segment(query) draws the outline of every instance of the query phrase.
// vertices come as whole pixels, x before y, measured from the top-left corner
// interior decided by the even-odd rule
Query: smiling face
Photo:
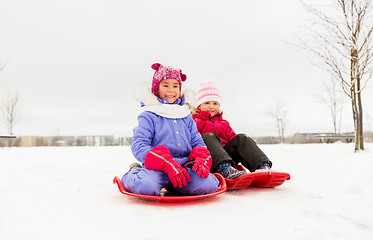
[[[212,117],[219,113],[220,113],[220,104],[216,101],[209,101],[201,104],[198,108],[199,109],[202,111],[206,111],[210,113]]]
[[[173,104],[180,96],[180,84],[177,80],[173,79],[165,79],[159,84],[158,93],[159,98],[163,99],[167,99],[168,103]]]

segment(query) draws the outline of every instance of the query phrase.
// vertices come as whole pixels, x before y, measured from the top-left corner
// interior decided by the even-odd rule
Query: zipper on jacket
[[[216,135],[215,125],[213,119],[211,118],[209,118],[212,123],[213,123],[214,133]]]

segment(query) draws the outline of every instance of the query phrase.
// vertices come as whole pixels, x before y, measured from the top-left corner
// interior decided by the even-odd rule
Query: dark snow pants
[[[223,147],[219,137],[212,133],[207,133],[202,135],[202,137],[209,151],[210,151],[213,162],[211,169],[212,174],[213,173],[217,172],[217,166],[224,161],[228,161],[234,166],[240,163],[251,172],[253,172],[260,167],[260,165],[264,163],[268,163],[272,168],[272,162],[268,158],[251,138],[244,134],[239,134],[237,135]]]

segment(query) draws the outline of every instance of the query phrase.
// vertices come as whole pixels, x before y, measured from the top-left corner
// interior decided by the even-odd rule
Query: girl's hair
[[[191,114],[194,115],[197,113],[197,109],[199,108],[193,107],[191,109]]]

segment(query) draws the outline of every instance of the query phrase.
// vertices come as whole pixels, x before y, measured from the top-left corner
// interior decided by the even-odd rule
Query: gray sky
[[[181,1],[169,0],[165,1],[75,0],[54,1],[48,0],[19,1],[1,1],[0,6],[0,62],[7,63],[6,67],[0,74],[2,96],[8,88],[17,88],[22,95],[23,104],[22,117],[14,132],[20,135],[61,135],[112,134],[119,136],[129,136],[137,122],[136,118],[140,110],[133,93],[136,85],[145,81],[150,82],[154,71],[149,67],[155,62],[180,67],[188,78],[183,86],[194,89],[202,82],[212,78],[221,89],[224,102],[224,115],[237,132],[243,132],[253,136],[276,135],[273,121],[264,113],[274,105],[275,99],[280,99],[287,104],[288,120],[287,135],[297,132],[317,132],[333,130],[329,114],[325,107],[316,101],[317,92],[322,88],[321,83],[331,77],[311,64],[312,56],[304,52],[295,51],[283,42],[291,41],[300,30],[305,14],[296,0],[238,1],[211,1],[201,0]],[[372,130],[371,112],[373,101],[372,86],[365,90],[364,100],[365,114],[368,118],[365,124],[365,130]],[[353,127],[350,106],[347,100],[345,107],[342,131],[352,131]],[[6,133],[5,127],[1,127],[0,133]]]

